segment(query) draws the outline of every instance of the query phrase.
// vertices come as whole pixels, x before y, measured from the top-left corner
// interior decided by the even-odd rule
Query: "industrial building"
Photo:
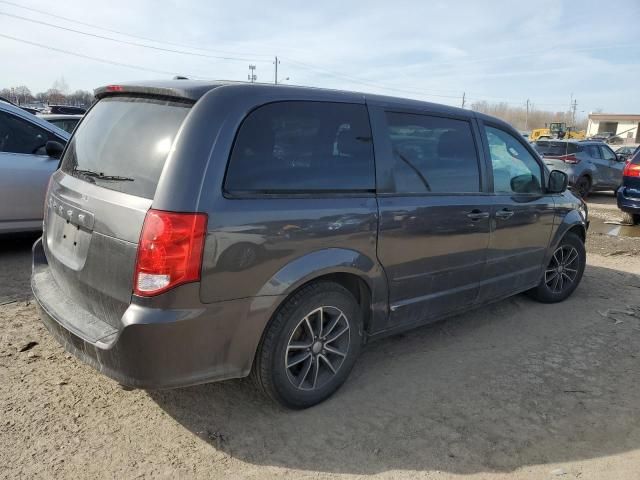
[[[601,134],[610,133],[619,137],[626,143],[640,143],[640,114],[625,114],[603,113],[590,113],[588,117],[587,134],[587,138],[597,134]]]

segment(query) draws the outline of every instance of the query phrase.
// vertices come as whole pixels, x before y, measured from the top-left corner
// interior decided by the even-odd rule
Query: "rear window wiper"
[[[135,181],[135,179],[130,177],[119,176],[111,175],[106,175],[101,172],[96,172],[91,170],[79,169],[75,169],[71,172],[76,173],[87,177],[100,179],[101,180],[124,181]]]

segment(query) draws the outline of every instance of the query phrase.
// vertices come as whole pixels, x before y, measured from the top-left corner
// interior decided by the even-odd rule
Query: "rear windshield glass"
[[[178,130],[189,110],[190,104],[157,99],[125,97],[107,97],[92,108],[83,120],[71,140],[62,161],[62,170],[76,177],[105,188],[147,198],[153,198],[161,172]]]
[[[573,154],[581,150],[578,145],[574,143],[565,142],[543,141],[538,141],[534,143],[534,147],[538,153],[542,155],[553,156],[559,156],[569,154]]]

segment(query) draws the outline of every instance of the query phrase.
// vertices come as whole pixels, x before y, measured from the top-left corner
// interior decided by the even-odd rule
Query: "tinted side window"
[[[353,104],[291,101],[268,104],[257,109],[246,117],[239,130],[230,159],[225,182],[225,190],[233,192],[284,193],[334,191],[374,191],[375,180],[372,139],[366,106]]]
[[[600,151],[597,145],[589,145],[585,147],[588,154],[590,157],[599,159],[602,158],[600,152]]]
[[[391,143],[395,160],[394,165],[395,188],[397,193],[469,193],[480,192],[480,175],[476,150],[470,123],[466,121],[416,114],[387,112],[388,135]]]
[[[0,112],[0,152],[6,152],[24,154],[31,154],[46,155],[44,147],[50,136],[46,131],[32,124],[13,115],[4,112]]]
[[[491,157],[494,181],[494,192],[499,193],[542,193],[542,169],[540,165],[524,146],[512,135],[502,130],[486,126],[485,130]]]

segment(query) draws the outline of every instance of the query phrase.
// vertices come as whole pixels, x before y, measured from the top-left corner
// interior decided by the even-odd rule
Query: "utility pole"
[[[575,120],[577,105],[577,100],[574,99],[572,105],[572,127],[575,127]]]
[[[257,79],[257,75],[255,74],[256,66],[257,65],[251,65],[250,63],[249,68],[250,72],[248,76],[248,80],[252,83],[254,83]]]
[[[463,108],[464,110],[465,106],[466,92],[463,92],[461,108]]]
[[[528,98],[526,101],[526,107],[525,126],[525,131],[528,130],[528,125],[529,107],[530,101]]]
[[[275,70],[274,83],[277,84],[278,84],[278,64],[280,63],[277,56],[275,56],[275,60],[274,64],[275,66]]]

